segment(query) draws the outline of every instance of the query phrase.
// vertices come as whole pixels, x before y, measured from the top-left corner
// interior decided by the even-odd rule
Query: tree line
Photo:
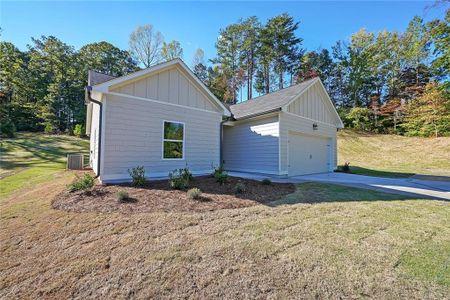
[[[216,57],[206,60],[202,49],[197,49],[192,60],[191,68],[221,101],[232,104],[281,89],[319,75],[335,104],[346,126],[362,130],[428,136],[450,135],[450,99],[449,95],[450,43],[449,32],[450,10],[446,10],[446,18],[425,23],[420,17],[414,17],[405,32],[394,32],[384,31],[375,33],[362,29],[352,35],[349,41],[339,41],[330,49],[307,51],[302,47],[302,38],[297,35],[301,24],[288,14],[282,14],[269,19],[263,25],[256,16],[243,19],[220,30],[215,46],[217,51]],[[150,24],[138,27],[129,36],[129,50],[122,50],[107,42],[94,43],[83,46],[78,50],[53,36],[44,36],[32,39],[27,51],[21,51],[12,43],[0,41],[0,112],[2,133],[23,130],[72,133],[76,125],[85,123],[84,89],[87,81],[87,70],[94,70],[113,76],[120,76],[174,58],[183,58],[183,50],[179,41],[165,42],[163,35]]]

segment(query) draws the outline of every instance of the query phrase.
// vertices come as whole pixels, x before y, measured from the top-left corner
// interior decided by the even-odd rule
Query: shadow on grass
[[[326,183],[318,183],[309,182],[305,183],[297,184],[297,189],[295,192],[280,199],[269,203],[266,205],[273,207],[281,205],[291,204],[306,203],[310,204],[332,202],[349,202],[372,201],[384,201],[403,200],[424,199],[424,195],[403,195],[387,193],[371,190]]]
[[[83,153],[88,154],[87,150],[79,141],[71,140],[71,138],[66,136],[52,136],[42,135],[38,133],[34,134],[26,133],[20,133],[17,138],[6,139],[0,144],[1,156],[1,168],[8,170],[18,168],[30,167],[37,164],[48,163],[56,163],[60,164],[64,163],[66,155],[72,153]],[[17,156],[17,151],[25,153],[27,154],[24,156]]]
[[[389,171],[384,171],[371,169],[355,166],[350,166],[350,170],[349,174],[363,175],[368,176],[378,177],[395,178],[408,178],[416,174],[414,173],[399,172]],[[341,172],[343,166],[338,166],[338,171],[336,172]]]

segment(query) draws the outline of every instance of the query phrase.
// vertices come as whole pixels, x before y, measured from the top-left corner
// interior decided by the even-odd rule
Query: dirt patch
[[[198,187],[202,192],[202,197],[199,201],[187,199],[186,190],[170,190],[167,180],[154,181],[148,182],[144,188],[136,188],[129,184],[111,185],[99,185],[88,191],[82,191],[71,193],[65,191],[57,195],[52,202],[53,208],[69,211],[82,212],[107,212],[136,213],[160,211],[170,212],[193,211],[197,212],[246,207],[277,200],[295,191],[294,184],[274,183],[265,186],[261,182],[231,177],[225,185],[220,185],[211,177],[196,177],[191,182],[190,187]],[[119,191],[126,191],[130,198],[125,202],[118,202],[116,195]],[[245,186],[245,192],[235,194],[235,187],[238,182]]]

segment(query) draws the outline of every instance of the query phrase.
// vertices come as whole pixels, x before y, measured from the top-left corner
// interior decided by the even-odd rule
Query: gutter
[[[97,170],[95,178],[98,178],[100,175],[101,152],[102,146],[102,126],[101,128],[102,122],[102,114],[103,116],[102,102],[96,100],[91,97],[92,86],[87,86],[86,89],[87,100],[98,105],[99,105],[99,122],[98,129],[99,127],[98,134],[98,144],[97,165]]]
[[[252,118],[255,117],[268,114],[270,113],[282,111],[282,109],[283,108],[279,107],[278,108],[266,111],[259,113],[248,115],[245,116],[241,118],[235,119],[237,118],[233,118],[237,121],[239,121]]]

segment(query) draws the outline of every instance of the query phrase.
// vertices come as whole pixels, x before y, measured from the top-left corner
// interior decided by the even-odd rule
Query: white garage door
[[[329,149],[330,139],[317,136],[312,136],[293,133],[289,133],[289,164],[288,168],[289,176],[329,172],[329,158],[330,160]]]

